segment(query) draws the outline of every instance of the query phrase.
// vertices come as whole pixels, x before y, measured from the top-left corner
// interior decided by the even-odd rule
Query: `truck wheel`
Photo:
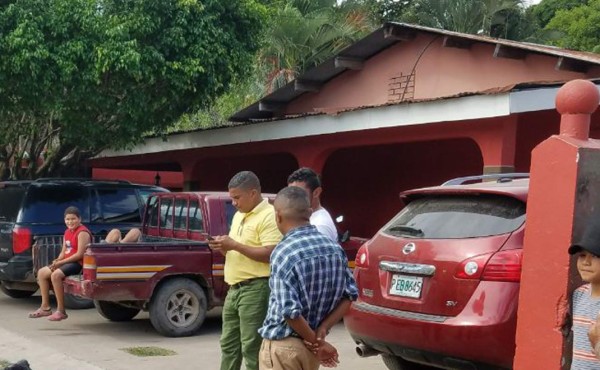
[[[94,307],[94,302],[90,299],[84,298],[69,294],[64,294],[64,303],[66,308],[73,309],[86,309]]]
[[[199,330],[205,318],[207,309],[207,299],[204,291],[200,285],[190,279],[182,278],[170,280],[159,286],[153,295],[149,306],[150,320],[155,329],[161,334],[168,337],[180,337],[193,335]]]
[[[114,302],[93,300],[93,303],[100,315],[107,319],[111,321],[119,322],[124,321],[128,321],[134,318],[140,311],[140,309],[125,307]]]
[[[29,290],[23,290],[9,289],[4,286],[4,285],[0,284],[0,289],[3,293],[12,298],[16,298],[19,299],[23,298],[27,298],[33,295],[36,291],[34,289],[33,291]]]

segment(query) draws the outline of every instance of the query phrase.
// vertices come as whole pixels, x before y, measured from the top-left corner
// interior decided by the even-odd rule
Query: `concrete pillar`
[[[518,119],[516,115],[503,117],[503,118],[492,127],[488,129],[483,128],[481,132],[472,136],[478,144],[482,153],[484,163],[483,174],[506,173],[515,172],[515,156]]]
[[[553,136],[538,145],[532,152],[531,177],[528,198],[527,215],[519,302],[514,369],[519,370],[542,369],[546,370],[565,369],[570,368],[571,344],[569,338],[570,329],[565,322],[572,291],[576,288],[577,272],[567,252],[568,246],[581,235],[585,222],[589,217],[594,206],[600,203],[600,170],[597,165],[600,160],[600,142],[588,139],[590,116],[597,108],[600,98],[596,86],[589,81],[575,80],[564,85],[559,91],[556,98],[556,106],[561,116],[560,135]]]
[[[200,160],[189,158],[180,161],[180,165],[182,170],[183,178],[183,191],[191,191],[200,190],[200,183],[197,168],[199,165]]]
[[[304,147],[295,148],[290,151],[295,157],[298,162],[299,167],[308,167],[312,169],[317,173],[322,174],[325,164],[329,155],[334,149],[327,149],[317,148],[309,146],[302,146]]]

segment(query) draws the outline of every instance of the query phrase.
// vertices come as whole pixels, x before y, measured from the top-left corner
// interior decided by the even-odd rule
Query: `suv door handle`
[[[426,276],[433,276],[435,272],[436,267],[432,265],[418,264],[397,262],[385,261],[381,261],[379,264],[379,269],[382,270],[392,272],[407,273]]]

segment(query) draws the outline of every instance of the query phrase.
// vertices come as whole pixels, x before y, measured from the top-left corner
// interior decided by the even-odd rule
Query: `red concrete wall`
[[[194,181],[197,181],[199,186],[198,190],[225,191],[232,176],[240,171],[247,170],[255,172],[260,179],[263,192],[276,193],[282,188],[287,185],[287,176],[299,167],[295,157],[288,153],[273,153],[275,154],[255,155],[251,155],[235,157],[222,157],[206,159],[198,163],[194,171]]]
[[[404,206],[399,199],[400,192],[411,188],[438,185],[451,178],[468,175],[481,174],[483,166],[482,155],[476,143],[470,139],[452,139],[446,140],[351,148],[338,150],[328,158],[322,175],[324,189],[323,204],[334,217],[343,213],[345,220],[341,229],[348,229],[354,236],[370,237]]]
[[[390,79],[403,73],[408,74],[415,69],[415,99],[429,99],[455,95],[461,93],[482,91],[524,82],[561,81],[579,78],[600,77],[600,67],[593,67],[587,74],[554,70],[558,57],[530,54],[523,60],[519,60],[493,57],[495,46],[490,44],[475,44],[469,49],[448,48],[442,46],[443,37],[421,33],[414,40],[398,43],[366,61],[362,70],[345,72],[329,82],[317,93],[305,94],[288,105],[285,113],[290,114],[354,107],[375,105],[387,103]]]
[[[103,179],[126,180],[131,182],[141,184],[154,185],[157,172],[160,176],[160,186],[167,188],[173,191],[177,191],[183,189],[183,175],[181,172],[161,171],[126,170],[116,169],[94,168],[92,170],[92,179]]]

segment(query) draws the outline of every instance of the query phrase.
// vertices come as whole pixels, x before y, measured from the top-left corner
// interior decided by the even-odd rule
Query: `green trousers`
[[[258,330],[262,325],[266,315],[268,306],[269,291],[268,279],[258,279],[238,288],[229,290],[225,300],[222,312],[222,334],[220,340],[222,354],[220,370],[240,370],[243,358],[245,362],[246,370],[258,370],[258,355],[262,341],[262,337],[258,334]]]

